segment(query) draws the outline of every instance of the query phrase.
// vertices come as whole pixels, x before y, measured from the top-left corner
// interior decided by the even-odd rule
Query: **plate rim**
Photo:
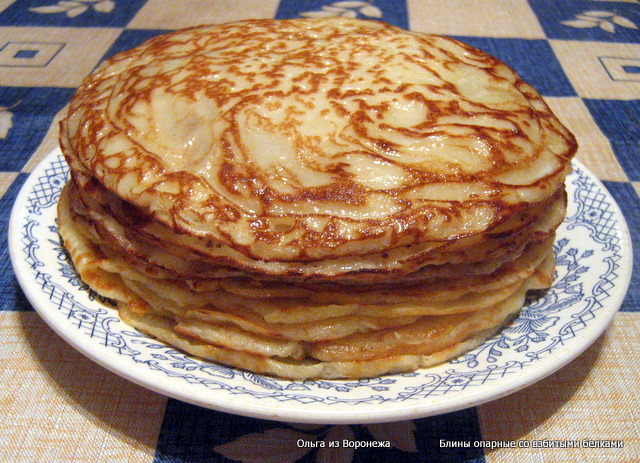
[[[59,146],[45,156],[29,175],[17,195],[11,212],[8,230],[9,252],[14,273],[24,294],[33,308],[49,327],[68,344],[95,363],[125,379],[162,395],[221,412],[274,421],[323,424],[349,424],[387,422],[413,419],[442,414],[477,406],[504,397],[535,383],[556,372],[588,349],[609,326],[623,302],[628,290],[632,274],[633,257],[631,236],[625,217],[616,201],[603,183],[576,158],[572,161],[606,197],[614,215],[620,247],[618,267],[622,270],[616,281],[617,290],[613,298],[607,299],[608,312],[602,315],[597,325],[581,335],[585,339],[563,355],[547,356],[543,361],[544,368],[528,368],[527,374],[513,375],[504,380],[503,386],[495,393],[488,393],[486,388],[466,389],[465,393],[451,399],[441,400],[444,396],[428,397],[411,403],[396,401],[394,405],[361,413],[361,409],[351,408],[342,409],[327,407],[310,411],[307,407],[287,407],[278,402],[277,406],[254,399],[248,400],[211,400],[217,391],[205,390],[204,394],[182,384],[163,385],[162,376],[155,371],[123,368],[121,355],[105,351],[100,353],[87,336],[73,336],[69,326],[60,325],[55,319],[55,313],[51,313],[39,304],[36,292],[29,291],[29,272],[33,270],[23,265],[24,259],[21,255],[21,223],[27,215],[26,202],[41,173],[61,155]],[[118,313],[114,311],[114,316],[119,319]],[[436,406],[437,402],[445,402]]]

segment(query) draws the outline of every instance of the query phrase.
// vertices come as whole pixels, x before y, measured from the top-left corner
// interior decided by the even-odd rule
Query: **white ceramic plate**
[[[57,149],[45,159],[27,180],[14,206],[9,231],[11,258],[16,275],[30,302],[45,321],[66,341],[99,364],[134,382],[173,398],[225,412],[281,421],[324,423],[366,423],[410,419],[449,412],[477,405],[511,393],[535,382],[557,370],[586,349],[607,327],[621,304],[631,277],[631,241],[624,219],[617,205],[599,181],[578,162],[568,180],[569,211],[556,240],[557,274],[553,288],[543,296],[529,301],[517,319],[498,335],[471,352],[446,364],[412,373],[351,381],[286,381],[263,376],[195,359],[139,333],[120,321],[117,312],[79,280],[60,241],[57,228],[56,205],[61,190],[66,181],[68,167]]]

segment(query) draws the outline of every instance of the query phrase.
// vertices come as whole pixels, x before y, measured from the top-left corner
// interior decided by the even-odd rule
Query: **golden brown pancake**
[[[535,91],[502,62],[452,39],[408,32],[377,22],[350,20],[261,20],[189,29],[162,36],[111,59],[84,82],[72,103],[62,136],[64,151],[75,153],[73,169],[85,171],[118,196],[152,214],[156,221],[186,234],[218,241],[258,260],[311,260],[344,255],[361,255],[419,242],[449,240],[485,231],[528,204],[542,200],[561,185],[576,144]]]
[[[527,291],[551,286],[554,271],[553,239],[567,209],[564,182],[577,146],[574,138],[554,116],[539,94],[501,61],[451,38],[406,31],[380,22],[344,19],[255,20],[190,28],[163,35],[105,61],[79,88],[61,125],[60,143],[72,173],[59,204],[60,233],[81,277],[100,294],[114,299],[125,322],[192,354],[240,368],[291,378],[367,377],[425,367],[463,353],[496,332],[521,308]]]

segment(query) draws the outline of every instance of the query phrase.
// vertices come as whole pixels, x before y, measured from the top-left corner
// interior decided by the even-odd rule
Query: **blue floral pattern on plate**
[[[260,375],[196,359],[134,330],[121,321],[109,301],[96,295],[76,274],[58,235],[56,207],[60,192],[66,181],[68,168],[60,152],[56,149],[34,172],[26,183],[15,205],[10,225],[10,240],[13,265],[23,289],[42,318],[73,346],[102,365],[131,380],[172,397],[219,410],[256,417],[289,421],[325,423],[391,421],[447,412],[479,404],[522,388],[560,368],[588,347],[608,325],[621,303],[628,285],[631,271],[629,234],[618,207],[597,179],[578,163],[566,182],[570,198],[568,214],[558,233],[555,249],[557,264],[554,286],[549,291],[532,293],[520,314],[500,333],[469,353],[442,365],[410,373],[358,380],[329,381],[325,380],[289,381]]]

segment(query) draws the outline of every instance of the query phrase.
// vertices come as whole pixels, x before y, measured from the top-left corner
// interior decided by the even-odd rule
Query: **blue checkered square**
[[[593,118],[609,141],[618,160],[631,181],[640,181],[640,100],[601,100],[585,99],[584,101]]]
[[[0,150],[3,154],[0,158],[0,170],[5,171],[20,171],[41,143],[49,128],[55,115],[67,103],[74,93],[74,89],[67,88],[5,87],[0,87],[0,118],[4,129],[0,135]]]
[[[637,3],[611,2],[528,0],[548,38],[558,39],[610,42],[629,42],[636,43],[640,42],[640,34],[638,30],[640,23],[640,12]]]
[[[637,206],[640,200],[636,191],[630,183],[604,181],[605,186],[614,198],[621,209],[631,233],[632,244],[633,248],[633,267],[629,289],[619,311],[640,311],[640,236],[637,232],[640,228],[640,210]]]
[[[21,188],[29,174],[19,174],[5,194],[0,199],[0,291],[0,311],[26,311],[33,310],[20,288],[12,269],[8,246],[8,228],[11,212],[16,198]]]
[[[404,461],[426,461],[438,463],[451,462],[480,463],[485,461],[483,449],[472,444],[482,440],[482,436],[476,408],[469,408],[456,412],[415,420],[416,432],[416,441],[418,453],[410,460],[400,460]],[[440,440],[462,444],[462,446],[442,447]],[[378,461],[372,451],[370,461]],[[385,461],[396,461],[392,457]]]
[[[385,424],[367,425],[317,425],[309,424],[297,425],[247,418],[213,411],[175,400],[169,400],[160,432],[154,461],[158,463],[186,463],[244,461],[276,462],[285,461],[308,462],[329,461],[346,456],[345,450],[352,453],[349,461],[354,463],[386,461],[401,463],[424,461],[426,454],[433,463],[459,461],[470,463],[484,462],[483,450],[471,444],[482,439],[477,413],[474,408],[438,416],[399,423],[387,428]],[[375,441],[389,442],[388,447],[352,447],[355,442]],[[456,442],[467,442],[469,446],[441,448],[440,439]],[[403,434],[395,441],[394,434]],[[331,441],[335,442],[335,447],[329,447]]]
[[[472,37],[466,36],[457,38],[498,58],[515,70],[521,78],[531,85],[543,96],[557,97],[562,96],[576,96],[576,92],[564,72],[550,45],[546,40]],[[539,65],[532,66],[532,63],[539,63]]]
[[[323,0],[281,0],[275,18],[280,19],[286,19],[300,17],[316,17],[337,16],[356,17],[362,19],[370,19],[379,20],[405,29],[409,29],[407,5],[405,0],[391,2],[382,0],[356,1],[351,2]]]
[[[241,417],[218,412],[179,401],[170,399],[167,403],[164,419],[158,438],[154,462],[163,463],[184,463],[225,462],[232,461],[233,443],[240,439],[238,447],[246,451],[246,446],[242,445],[242,440],[251,441],[246,436],[269,434],[269,430],[281,426],[277,423]],[[270,449],[265,445],[259,450],[270,457],[270,461],[278,461],[273,459],[274,448]],[[280,445],[283,443],[275,440],[273,445]],[[256,453],[255,457],[260,458]]]
[[[125,27],[145,3],[145,0],[128,0],[124,1],[112,0],[91,1],[81,0],[75,1],[53,0],[17,0],[0,13],[0,25],[9,26],[17,25],[22,26],[90,27]]]

